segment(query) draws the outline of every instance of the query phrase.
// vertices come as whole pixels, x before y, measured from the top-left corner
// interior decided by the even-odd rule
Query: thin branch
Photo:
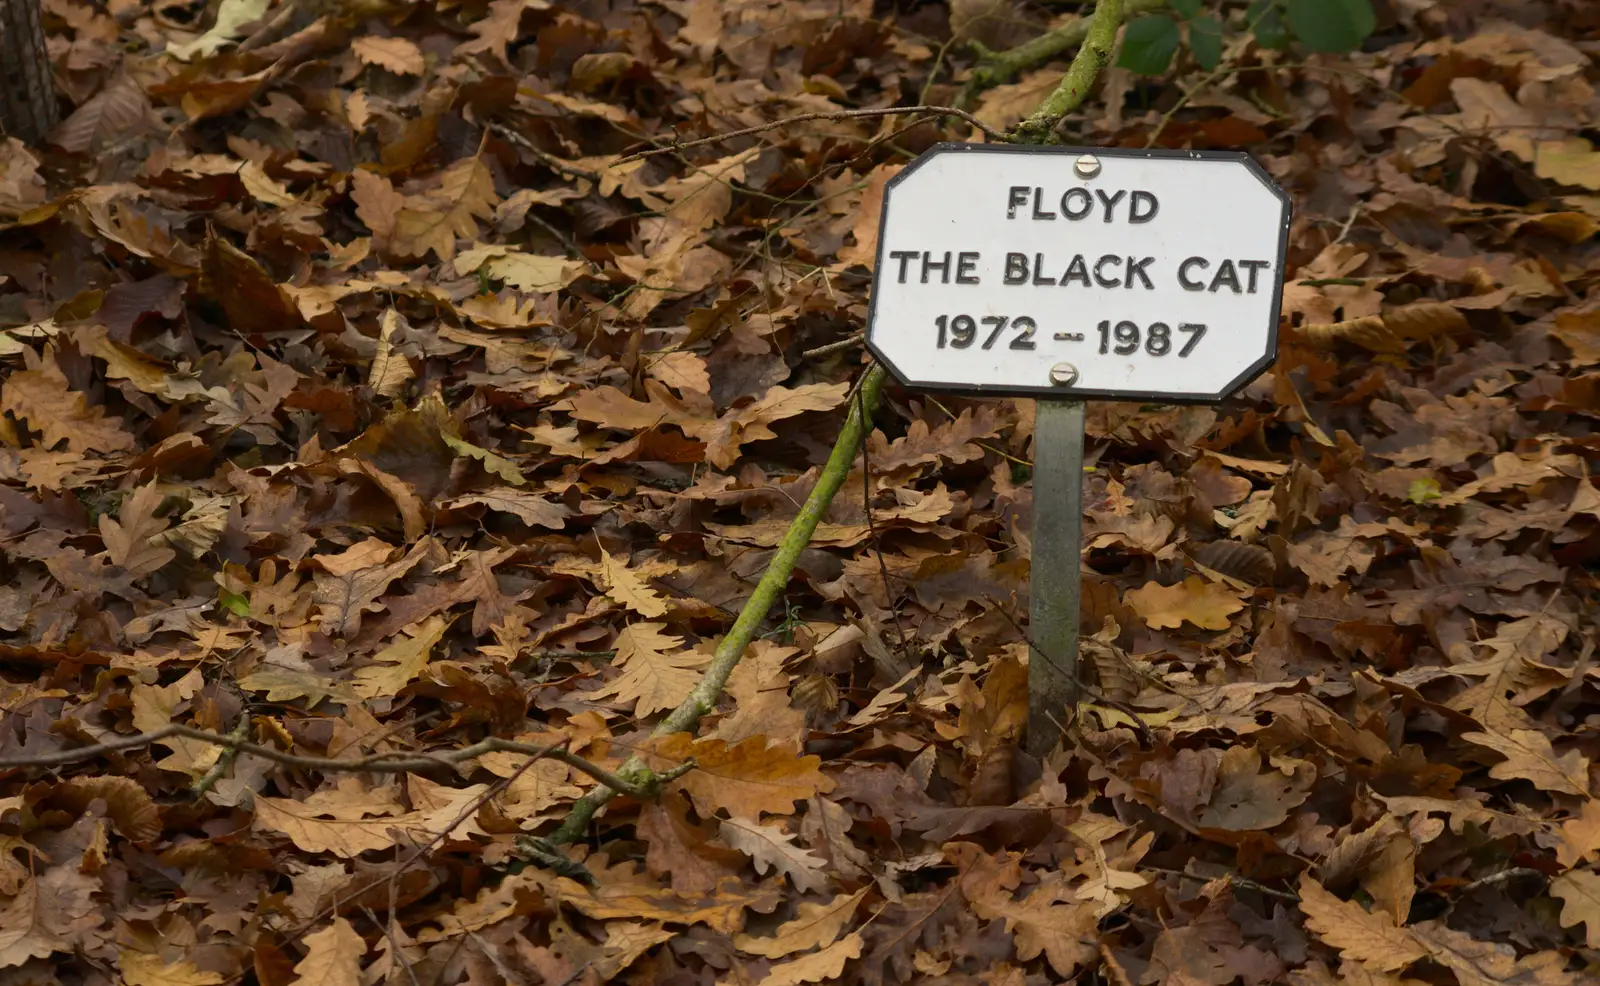
[[[547,166],[564,176],[581,178],[598,183],[602,176],[597,172],[574,165],[564,159],[542,150],[520,134],[501,123],[488,123],[488,129],[504,139],[532,155]]]
[[[1016,47],[999,52],[991,51],[976,43],[969,45],[979,53],[979,63],[973,70],[956,101],[962,108],[970,108],[981,91],[1008,81],[1021,71],[1046,63],[1083,43],[1090,29],[1090,18],[1080,17]],[[1126,17],[1166,7],[1167,0],[1126,0],[1123,13]]]
[[[1217,878],[1210,878],[1172,869],[1149,866],[1141,866],[1142,869],[1174,876],[1195,882],[1208,883],[1214,879],[1223,878],[1240,887],[1293,903],[1299,903],[1300,897],[1296,894],[1267,886],[1232,873],[1227,873]]]
[[[979,130],[991,139],[1005,141],[1005,135],[993,129],[965,110],[947,106],[918,105],[909,107],[875,108],[808,113],[789,116],[763,124],[690,141],[675,141],[665,146],[654,148],[621,158],[613,164],[619,165],[663,154],[682,151],[705,145],[756,134],[788,125],[814,121],[862,119],[913,114],[956,116]]]
[[[849,337],[805,351],[801,353],[803,359],[810,360],[860,347],[864,344],[864,332],[857,332]]]
[[[556,759],[592,777],[602,784],[641,797],[649,797],[650,786],[634,784],[623,777],[560,748],[561,744],[543,746],[490,737],[464,748],[433,754],[376,754],[364,757],[343,759],[297,755],[237,738],[175,723],[163,728],[103,742],[99,744],[51,753],[0,758],[0,768],[53,767],[81,761],[179,736],[254,755],[288,766],[320,771],[400,773],[454,766],[489,753],[509,752]]]
[[[204,797],[229,770],[240,752],[236,745],[225,748],[215,764],[199,779],[191,787],[191,794],[197,799]],[[241,711],[239,721],[233,730],[228,734],[228,738],[235,741],[243,741],[248,735],[251,718],[248,709]]]
[[[780,597],[802,552],[808,547],[812,535],[850,471],[865,423],[862,415],[876,406],[888,372],[876,362],[861,378],[859,402],[852,401],[844,425],[812,491],[778,547],[765,573],[715,652],[714,657],[692,693],[652,731],[652,737],[693,731],[702,717],[716,707],[728,679],[770,608]],[[545,841],[557,845],[570,844],[583,837],[595,813],[623,789],[608,786],[595,789],[575,803],[564,823]],[[650,776],[644,761],[636,756],[629,759],[618,772],[625,777]]]

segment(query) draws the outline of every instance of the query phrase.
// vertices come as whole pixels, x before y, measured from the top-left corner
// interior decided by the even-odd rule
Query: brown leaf
[[[601,548],[601,568],[609,596],[619,604],[646,617],[657,617],[665,614],[669,608],[665,600],[636,573],[628,568],[625,560],[615,558]]]
[[[135,438],[123,428],[122,418],[106,418],[104,408],[90,405],[82,393],[68,389],[67,379],[49,354],[37,367],[9,374],[0,386],[0,411],[9,411],[43,434],[45,448],[50,448],[63,441],[71,451],[117,452],[135,448]]]
[[[111,776],[73,777],[61,783],[51,792],[50,803],[79,814],[95,799],[105,800],[108,815],[116,831],[128,839],[141,842],[155,840],[162,831],[161,814],[147,789],[132,778]]]
[[[731,746],[719,740],[695,740],[686,733],[676,733],[650,741],[647,752],[654,769],[664,769],[694,758],[699,767],[673,783],[689,793],[700,813],[710,815],[721,809],[736,817],[759,818],[761,813],[789,815],[795,812],[795,803],[831,789],[833,783],[819,771],[820,759],[812,755],[800,756],[794,744],[769,745],[763,737],[753,737]]]
[[[360,963],[366,952],[366,943],[345,918],[336,916],[329,926],[305,937],[306,955],[294,968],[296,976],[295,986],[360,986]]]
[[[189,961],[169,962],[159,955],[125,950],[118,955],[118,964],[122,979],[126,986],[219,986],[223,981],[223,976],[215,972],[201,970]]]
[[[1564,901],[1559,921],[1563,927],[1572,927],[1580,923],[1586,924],[1587,943],[1590,948],[1600,947],[1600,875],[1584,870],[1572,870],[1551,881],[1550,894]]]
[[[175,558],[177,553],[160,538],[169,525],[165,518],[156,516],[156,512],[165,498],[155,482],[140,488],[123,503],[116,521],[103,514],[99,519],[99,527],[107,554],[112,561],[136,577],[156,571]]]
[[[823,889],[827,884],[826,861],[793,844],[796,836],[779,825],[762,825],[737,816],[722,821],[719,831],[721,841],[752,858],[757,874],[764,874],[770,869],[775,869],[787,875],[796,889],[805,892]]]
[[[1154,582],[1147,583],[1143,588],[1126,592],[1124,600],[1152,628],[1179,628],[1186,621],[1201,629],[1224,630],[1230,626],[1228,616],[1244,608],[1244,604],[1232,593],[1218,584],[1191,575],[1178,585],[1164,586]]]
[[[457,237],[476,238],[479,232],[478,220],[491,218],[498,199],[489,170],[478,157],[460,160],[444,171],[439,188],[420,198],[410,199],[396,216],[388,248],[399,256],[421,258],[431,251],[444,261],[455,259]]]
[[[374,35],[362,35],[351,44],[351,50],[365,64],[378,66],[399,75],[422,75],[426,67],[422,51],[413,42],[401,37],[382,37]]]
[[[60,865],[49,868],[25,884],[16,896],[0,908],[0,968],[18,967],[32,958],[47,958],[55,952],[70,952],[84,943],[86,935],[101,926],[103,918],[92,896],[99,888],[99,882],[78,870],[77,865]]]
[[[1526,780],[1543,790],[1588,797],[1589,761],[1576,748],[1557,758],[1549,739],[1542,734],[1531,730],[1513,729],[1505,736],[1484,732],[1467,732],[1461,737],[1474,744],[1492,749],[1508,758],[1490,768],[1490,776],[1507,780]]]
[[[819,950],[796,959],[774,965],[768,974],[758,982],[756,986],[797,986],[804,983],[822,982],[842,975],[847,961],[860,957],[865,942],[859,933],[851,933],[833,944]]]
[[[358,547],[363,553],[358,567],[318,572],[314,575],[315,588],[313,597],[324,632],[339,637],[351,637],[359,630],[364,614],[374,609],[377,598],[387,590],[390,584],[417,566],[431,549],[427,540],[417,543],[403,558],[390,562],[373,564],[370,550]],[[385,550],[384,558],[391,553]]]
[[[1312,770],[1309,764],[1289,778],[1274,764],[1263,773],[1260,753],[1254,748],[1232,745],[1223,754],[1219,766],[1216,786],[1207,805],[1201,808],[1197,817],[1202,826],[1233,831],[1263,830],[1273,828],[1286,820],[1290,810],[1304,802],[1309,795]]]
[[[120,74],[98,93],[86,101],[50,132],[49,140],[69,152],[82,153],[115,141],[126,140],[150,129],[154,121],[153,108],[144,90],[131,75]]]
[[[689,696],[701,678],[701,671],[709,660],[709,655],[695,650],[667,653],[681,646],[682,638],[661,634],[664,623],[645,622],[630,625],[619,634],[613,666],[624,668],[624,673],[608,685],[594,692],[596,698],[614,694],[620,704],[632,705],[635,716],[649,716],[659,711],[674,709]]]
[[[1306,916],[1307,927],[1329,945],[1340,950],[1347,960],[1358,962],[1376,972],[1395,972],[1428,955],[1430,950],[1418,943],[1406,929],[1396,926],[1390,915],[1370,913],[1356,903],[1343,901],[1328,892],[1308,874],[1302,874],[1299,887],[1300,909]]]
[[[867,891],[864,887],[852,894],[840,894],[825,902],[805,901],[798,905],[795,917],[781,924],[771,936],[735,935],[733,944],[740,951],[769,958],[777,958],[796,952],[832,944],[842,930],[852,920]]]

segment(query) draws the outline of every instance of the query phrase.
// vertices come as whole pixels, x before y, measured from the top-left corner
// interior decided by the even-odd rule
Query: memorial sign
[[[1242,152],[1062,148],[1013,145],[939,144],[919,157],[885,186],[866,343],[873,354],[901,384],[918,389],[1038,396],[1034,443],[1032,543],[1030,577],[1029,749],[1042,755],[1054,744],[1061,713],[1076,708],[1084,399],[1204,402],[1220,400],[1264,370],[1275,358],[1291,203],[1254,160]]]
[[[945,144],[928,151],[891,180],[885,189],[867,345],[904,385],[926,389],[1079,398],[1215,401],[1246,382],[1271,363],[1274,355],[1289,221],[1289,201],[1252,159],[1240,152],[1188,152]]]

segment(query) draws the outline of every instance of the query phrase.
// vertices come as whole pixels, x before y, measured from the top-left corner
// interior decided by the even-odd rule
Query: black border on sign
[[[1292,201],[1248,152],[1228,150],[1186,150],[1048,146],[944,142],[932,146],[886,183],[880,214],[879,240],[875,257],[874,286],[870,300],[865,344],[869,351],[903,387],[979,397],[1002,395],[1014,395],[1063,400],[1090,398],[1182,404],[1217,403],[1260,374],[1276,361]],[[1239,161],[1280,201],[1282,207],[1277,250],[1277,273],[1272,291],[1275,302],[1268,337],[1268,351],[1220,390],[1203,395],[1031,385],[970,386],[909,379],[875,344],[871,334],[878,302],[875,279],[884,266],[885,244],[881,232],[886,222],[892,189],[933,157],[947,153],[999,153],[1070,156],[1089,154],[1106,157]]]

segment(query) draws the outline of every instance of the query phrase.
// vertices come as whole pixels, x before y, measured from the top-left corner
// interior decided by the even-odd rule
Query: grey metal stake
[[[1033,649],[1029,661],[1029,696],[1028,751],[1038,757],[1050,752],[1060,736],[1060,729],[1075,712],[1078,699],[1078,672],[1080,599],[1081,527],[1084,448],[1084,402],[1080,400],[1037,400],[1034,445],[1029,637],[1045,654]],[[1077,370],[1063,363],[1052,370],[1052,380],[1063,386],[1076,381]]]

